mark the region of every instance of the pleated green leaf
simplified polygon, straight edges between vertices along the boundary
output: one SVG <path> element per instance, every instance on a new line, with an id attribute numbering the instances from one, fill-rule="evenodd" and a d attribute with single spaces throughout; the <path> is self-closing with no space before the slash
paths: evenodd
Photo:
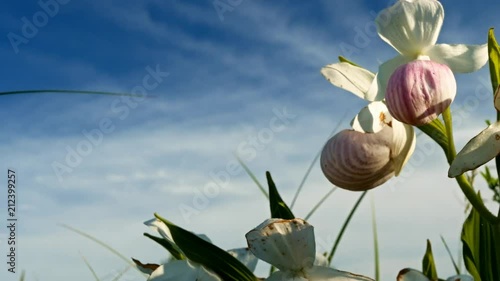
<path id="1" fill-rule="evenodd" d="M 486 220 L 472 207 L 471 211 L 463 225 L 461 237 L 463 245 L 463 255 L 464 263 L 469 273 L 473 276 L 475 281 L 481 281 L 500 280 L 500 250 L 500 224 L 493 225 Z"/>
<path id="2" fill-rule="evenodd" d="M 270 172 L 266 172 L 266 177 L 268 182 L 269 190 L 269 198 L 271 214 L 271 218 L 294 219 L 295 217 L 290 209 L 281 197 L 271 176 Z"/>
<path id="3" fill-rule="evenodd" d="M 200 264 L 208 268 L 214 272 L 223 280 L 232 281 L 256 281 L 258 280 L 252 272 L 248 268 L 235 258 L 225 251 L 211 243 L 206 241 L 194 234 L 176 225 L 156 214 L 155 217 L 165 223 L 169 229 L 175 243 L 182 251 L 187 258 L 192 261 Z"/>
<path id="4" fill-rule="evenodd" d="M 433 256 L 431 244 L 429 240 L 427 240 L 427 249 L 422 261 L 422 270 L 423 274 L 433 281 L 438 280 L 438 276 Z"/>

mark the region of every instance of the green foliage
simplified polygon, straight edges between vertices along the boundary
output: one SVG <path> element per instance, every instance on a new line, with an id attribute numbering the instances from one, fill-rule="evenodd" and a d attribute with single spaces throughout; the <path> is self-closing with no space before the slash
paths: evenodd
<path id="1" fill-rule="evenodd" d="M 485 171 L 480 173 L 482 174 L 481 175 L 485 180 L 488 186 L 494 193 L 493 200 L 499 202 L 500 204 L 500 184 L 498 178 L 496 178 L 492 176 L 489 168 L 487 167 L 489 166 L 485 166 Z"/>
<path id="2" fill-rule="evenodd" d="M 500 77 L 500 47 L 496 41 L 493 28 L 490 28 L 488 35 L 488 44 L 489 62 L 489 66 L 493 92 L 494 93 L 497 89 L 499 85 Z"/>
<path id="3" fill-rule="evenodd" d="M 486 219 L 482 218 L 478 212 L 473 208 L 463 225 L 461 238 L 463 245 L 463 255 L 464 263 L 469 273 L 473 276 L 475 281 L 481 281 L 500 280 L 500 250 L 500 224 L 491 224 Z"/>
<path id="4" fill-rule="evenodd" d="M 436 142 L 436 143 L 445 151 L 446 155 L 449 149 L 448 138 L 446 133 L 446 129 L 444 125 L 441 121 L 441 120 L 437 118 L 430 123 L 422 126 L 418 126 L 418 128 Z"/>
<path id="5" fill-rule="evenodd" d="M 175 244 L 180 248 L 187 258 L 194 262 L 198 263 L 205 266 L 213 271 L 224 280 L 245 281 L 256 281 L 258 280 L 252 272 L 248 268 L 235 258 L 225 251 L 211 243 L 206 241 L 194 234 L 172 223 L 156 214 L 155 217 L 162 221 L 169 229 Z"/>
<path id="6" fill-rule="evenodd" d="M 266 177 L 268 182 L 269 190 L 269 199 L 271 214 L 271 218 L 294 219 L 295 217 L 294 215 L 287 205 L 283 200 L 280 195 L 272 178 L 270 172 L 266 172 Z"/>
<path id="7" fill-rule="evenodd" d="M 167 239 L 154 236 L 144 232 L 144 236 L 148 237 L 162 246 L 171 254 L 174 259 L 179 260 L 184 260 L 185 256 L 176 244 L 171 241 Z"/>
<path id="8" fill-rule="evenodd" d="M 438 276 L 433 256 L 431 244 L 429 240 L 427 240 L 427 249 L 422 261 L 422 270 L 423 274 L 433 281 L 438 280 Z"/>

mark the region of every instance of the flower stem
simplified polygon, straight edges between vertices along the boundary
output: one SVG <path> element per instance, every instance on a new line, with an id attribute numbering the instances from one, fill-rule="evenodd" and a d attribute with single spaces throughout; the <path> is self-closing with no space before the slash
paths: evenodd
<path id="1" fill-rule="evenodd" d="M 464 173 L 461 175 L 455 178 L 459 186 L 464 194 L 471 204 L 481 216 L 493 224 L 500 223 L 500 218 L 492 214 L 486 207 L 480 198 L 479 198 L 474 189 L 467 179 Z M 456 156 L 456 152 L 453 135 L 452 120 L 451 112 L 449 106 L 442 114 L 445 125 L 448 142 L 448 148 L 446 152 L 447 161 L 451 165 Z"/>

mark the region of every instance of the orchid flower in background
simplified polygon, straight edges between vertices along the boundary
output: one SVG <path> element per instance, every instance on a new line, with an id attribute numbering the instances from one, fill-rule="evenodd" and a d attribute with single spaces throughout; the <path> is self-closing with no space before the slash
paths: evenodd
<path id="1" fill-rule="evenodd" d="M 475 169 L 491 160 L 500 154 L 500 121 L 489 126 L 468 142 L 458 154 L 450 166 L 448 173 L 448 177 L 456 177 L 467 171 Z"/>
<path id="2" fill-rule="evenodd" d="M 375 20 L 379 36 L 386 42 L 399 52 L 399 55 L 380 65 L 377 77 L 379 90 L 384 93 L 389 111 L 393 117 L 408 124 L 421 125 L 431 122 L 449 106 L 455 97 L 456 89 L 456 83 L 452 72 L 463 73 L 476 71 L 485 65 L 488 58 L 487 45 L 470 45 L 458 44 L 454 45 L 442 44 L 436 44 L 444 19 L 444 10 L 440 2 L 435 0 L 400 0 L 390 7 L 382 11 Z"/>
<path id="3" fill-rule="evenodd" d="M 150 275 L 148 281 L 180 281 L 184 280 L 188 281 L 192 280 L 209 281 L 222 281 L 215 273 L 201 265 L 189 260 L 172 260 L 155 269 Z M 229 250 L 227 252 L 237 259 L 248 268 L 252 272 L 255 270 L 258 260 L 251 252 L 248 248 L 240 248 Z M 156 231 L 165 239 L 174 244 L 172 237 L 168 228 L 160 219 L 154 218 L 143 223 Z M 197 236 L 210 243 L 212 242 L 206 235 L 200 234 Z"/>
<path id="4" fill-rule="evenodd" d="M 322 170 L 326 178 L 338 187 L 354 191 L 364 191 L 383 184 L 393 176 L 397 176 L 412 154 L 415 148 L 416 139 L 413 127 L 402 123 L 392 118 L 383 100 L 384 96 L 377 86 L 377 75 L 365 69 L 347 62 L 342 62 L 322 67 L 321 72 L 326 79 L 335 86 L 346 90 L 363 99 L 372 102 L 360 111 L 351 122 L 353 130 L 345 130 L 338 133 L 327 142 L 323 148 L 320 161 Z"/>
<path id="5" fill-rule="evenodd" d="M 397 281 L 431 281 L 430 279 L 425 276 L 422 272 L 412 269 L 407 268 L 400 271 L 397 277 Z M 474 280 L 471 276 L 465 275 L 457 275 L 455 276 L 450 277 L 445 281 L 474 281 Z"/>
<path id="6" fill-rule="evenodd" d="M 314 280 L 319 281 L 323 280 L 336 281 L 373 281 L 373 279 L 359 275 L 341 271 L 328 267 L 315 265 L 315 240 L 313 227 L 303 220 L 297 218 L 292 220 L 278 219 L 268 219 L 245 235 L 250 249 L 256 257 L 273 265 L 280 270 L 275 272 L 265 280 L 272 281 L 296 281 L 301 280 L 306 281 L 310 281 Z"/>

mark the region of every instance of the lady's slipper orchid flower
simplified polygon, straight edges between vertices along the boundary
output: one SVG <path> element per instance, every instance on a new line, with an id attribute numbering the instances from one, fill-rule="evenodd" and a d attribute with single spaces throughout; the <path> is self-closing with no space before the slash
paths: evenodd
<path id="1" fill-rule="evenodd" d="M 337 270 L 323 266 L 315 266 L 315 243 L 313 227 L 303 220 L 297 218 L 292 220 L 276 219 L 270 219 L 265 221 L 254 229 L 246 234 L 248 245 L 251 251 L 259 258 L 275 266 L 280 270 L 275 272 L 266 280 L 271 281 L 309 281 L 313 280 L 338 281 L 374 281 L 370 278 Z"/>
<path id="2" fill-rule="evenodd" d="M 456 86 L 455 81 L 451 72 L 463 73 L 476 71 L 486 64 L 488 58 L 487 45 L 462 45 L 436 44 L 444 17 L 444 9 L 438 0 L 400 0 L 390 7 L 382 11 L 375 20 L 379 36 L 398 51 L 399 55 L 381 65 L 377 76 L 379 90 L 386 94 L 387 105 L 393 117 L 403 122 L 414 125 L 421 125 L 429 122 L 442 112 L 454 98 Z M 397 68 L 415 60 L 422 61 L 417 63 L 412 63 L 400 69 Z M 425 89 L 413 89 L 412 86 Z M 415 118 L 411 115 L 422 115 Z M 446 90 L 450 85 L 453 89 Z M 412 101 L 415 97 L 418 101 Z M 404 111 L 411 111 L 409 114 Z"/>
<path id="3" fill-rule="evenodd" d="M 416 140 L 413 127 L 402 123 L 392 118 L 383 100 L 384 96 L 377 86 L 377 75 L 360 67 L 344 62 L 324 66 L 321 72 L 326 79 L 334 85 L 351 92 L 357 96 L 372 102 L 361 110 L 351 123 L 353 130 L 345 130 L 339 133 L 329 140 L 323 149 L 321 157 L 321 166 L 324 174 L 330 182 L 342 188 L 355 191 L 368 190 L 386 182 L 393 176 L 397 176 L 414 151 Z"/>
<path id="4" fill-rule="evenodd" d="M 456 177 L 467 171 L 475 169 L 491 160 L 500 154 L 500 121 L 489 126 L 469 141 L 457 155 L 450 167 L 448 173 L 448 177 Z"/>
<path id="5" fill-rule="evenodd" d="M 430 279 L 426 277 L 423 273 L 413 269 L 412 269 L 407 268 L 400 271 L 397 277 L 397 281 L 431 281 Z M 455 276 L 450 277 L 445 281 L 474 281 L 474 280 L 471 276 L 463 275 L 457 275 Z"/>
<path id="6" fill-rule="evenodd" d="M 415 149 L 416 137 L 412 126 L 406 125 L 392 118 L 383 102 L 372 102 L 360 111 L 352 122 L 353 130 L 344 130 L 338 133 L 325 144 L 321 156 L 321 167 L 324 174 L 330 182 L 342 188 L 354 191 L 364 191 L 383 184 L 392 177 L 398 175 Z"/>

